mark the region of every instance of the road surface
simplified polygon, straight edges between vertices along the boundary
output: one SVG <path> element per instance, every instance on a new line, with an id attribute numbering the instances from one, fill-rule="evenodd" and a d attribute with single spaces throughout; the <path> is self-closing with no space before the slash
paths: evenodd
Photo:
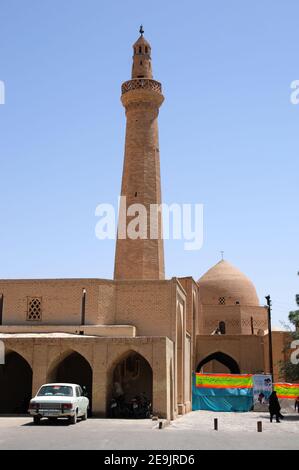
<path id="1" fill-rule="evenodd" d="M 0 449 L 75 449 L 136 450 L 143 449 L 147 450 L 164 449 L 198 450 L 209 449 L 299 449 L 299 414 L 288 414 L 280 424 L 275 422 L 271 424 L 267 413 L 216 413 L 205 411 L 196 411 L 179 418 L 163 429 L 157 429 L 157 422 L 149 420 L 124 420 L 90 419 L 72 426 L 63 420 L 53 425 L 46 420 L 39 426 L 33 425 L 31 418 L 0 417 Z M 257 421 L 262 421 L 263 433 L 257 433 Z M 213 426 L 215 416 L 218 420 L 219 431 L 214 431 Z"/>

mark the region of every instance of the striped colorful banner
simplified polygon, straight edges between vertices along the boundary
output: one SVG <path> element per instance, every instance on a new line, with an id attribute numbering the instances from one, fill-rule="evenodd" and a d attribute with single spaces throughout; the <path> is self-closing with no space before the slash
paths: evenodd
<path id="1" fill-rule="evenodd" d="M 278 398 L 283 398 L 294 399 L 298 397 L 299 397 L 299 384 L 281 383 L 275 383 L 274 386 L 274 390 L 276 391 Z"/>
<path id="2" fill-rule="evenodd" d="M 251 374 L 204 374 L 196 373 L 196 379 L 195 384 L 197 388 L 221 388 L 223 389 L 228 388 L 232 389 L 233 388 L 253 388 L 253 379 Z"/>

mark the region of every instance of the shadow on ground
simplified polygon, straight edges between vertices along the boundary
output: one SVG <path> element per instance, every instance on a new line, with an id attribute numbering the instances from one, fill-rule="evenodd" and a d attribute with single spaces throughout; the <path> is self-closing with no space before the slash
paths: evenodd
<path id="1" fill-rule="evenodd" d="M 287 421 L 294 422 L 299 421 L 299 414 L 283 414 L 282 412 L 283 416 L 282 421 Z M 264 415 L 259 415 L 259 418 L 267 420 L 267 418 L 270 422 L 270 415 L 268 414 L 262 414 Z M 275 417 L 274 416 L 273 421 L 275 421 Z"/>
<path id="2" fill-rule="evenodd" d="M 30 426 L 37 427 L 50 427 L 57 426 L 62 427 L 73 426 L 75 425 L 71 425 L 68 419 L 59 419 L 55 420 L 47 419 L 42 419 L 38 425 L 36 424 L 32 421 L 25 423 L 20 426 L 25 427 L 32 427 Z M 78 419 L 77 425 L 79 425 L 81 421 L 79 420 Z"/>

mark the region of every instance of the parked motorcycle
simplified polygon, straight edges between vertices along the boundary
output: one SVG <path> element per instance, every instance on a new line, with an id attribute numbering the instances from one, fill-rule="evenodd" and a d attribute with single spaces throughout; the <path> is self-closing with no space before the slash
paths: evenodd
<path id="1" fill-rule="evenodd" d="M 129 408 L 130 412 L 130 417 L 134 419 L 141 419 L 150 418 L 151 416 L 151 404 L 144 394 L 141 394 L 136 396 L 131 400 Z"/>
<path id="2" fill-rule="evenodd" d="M 151 403 L 143 393 L 132 398 L 128 404 L 124 400 L 124 396 L 117 397 L 113 397 L 110 402 L 108 410 L 110 418 L 123 419 L 129 418 L 134 419 L 141 419 L 150 418 L 152 414 L 152 407 Z"/>
<path id="3" fill-rule="evenodd" d="M 112 398 L 109 405 L 109 417 L 112 418 L 116 418 L 120 419 L 129 417 L 129 410 L 127 405 L 126 405 L 122 399 L 118 398 Z"/>

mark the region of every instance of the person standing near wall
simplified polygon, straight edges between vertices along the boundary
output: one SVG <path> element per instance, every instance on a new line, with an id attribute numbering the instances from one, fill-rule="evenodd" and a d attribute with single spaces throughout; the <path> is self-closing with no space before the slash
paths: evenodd
<path id="1" fill-rule="evenodd" d="M 279 403 L 279 401 L 277 395 L 275 391 L 273 391 L 270 396 L 269 399 L 269 406 L 270 418 L 270 422 L 272 422 L 274 415 L 276 418 L 276 422 L 280 423 L 279 417 L 280 418 L 281 416 L 280 411 L 281 407 Z"/>

